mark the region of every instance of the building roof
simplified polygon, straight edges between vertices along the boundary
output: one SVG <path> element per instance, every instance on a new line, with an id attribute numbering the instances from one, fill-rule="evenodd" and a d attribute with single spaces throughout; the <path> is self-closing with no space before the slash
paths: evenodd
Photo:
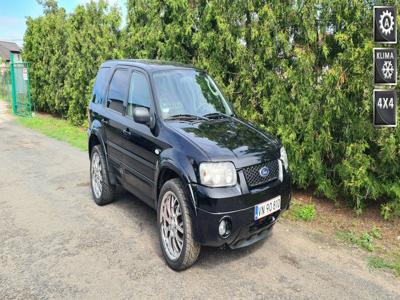
<path id="1" fill-rule="evenodd" d="M 0 57 L 2 60 L 9 61 L 10 59 L 10 52 L 19 53 L 21 52 L 21 48 L 15 43 L 11 42 L 0 41 Z"/>
<path id="2" fill-rule="evenodd" d="M 110 60 L 103 63 L 101 67 L 112 67 L 116 65 L 126 65 L 138 67 L 147 71 L 151 72 L 163 70 L 180 69 L 198 69 L 192 65 L 184 64 L 175 62 L 156 60 L 129 59 L 123 59 L 119 60 Z"/>

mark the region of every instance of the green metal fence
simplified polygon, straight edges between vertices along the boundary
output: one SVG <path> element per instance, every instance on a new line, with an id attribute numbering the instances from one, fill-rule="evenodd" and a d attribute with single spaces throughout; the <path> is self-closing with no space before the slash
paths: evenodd
<path id="1" fill-rule="evenodd" d="M 10 73 L 10 67 L 7 65 L 3 64 L 1 65 L 0 66 L 0 100 L 5 101 L 7 105 L 11 110 L 12 104 L 12 89 Z"/>
<path id="2" fill-rule="evenodd" d="M 11 61 L 9 64 L 4 64 L 0 65 L 0 98 L 5 101 L 12 110 L 14 114 L 22 116 L 32 116 L 32 107 L 30 91 L 29 72 L 29 63 L 25 62 L 14 62 L 13 55 L 10 55 Z"/>

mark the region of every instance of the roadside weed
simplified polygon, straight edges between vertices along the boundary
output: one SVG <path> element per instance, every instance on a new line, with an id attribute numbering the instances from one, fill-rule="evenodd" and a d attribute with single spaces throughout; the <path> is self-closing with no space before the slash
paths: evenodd
<path id="1" fill-rule="evenodd" d="M 342 240 L 359 246 L 366 250 L 370 252 L 374 252 L 375 248 L 374 240 L 381 240 L 382 236 L 379 229 L 375 227 L 374 226 L 370 232 L 366 232 L 358 236 L 352 232 L 350 231 L 340 231 L 336 233 L 337 237 Z"/>
<path id="2" fill-rule="evenodd" d="M 316 209 L 314 204 L 305 204 L 301 202 L 294 199 L 293 198 L 292 203 L 290 208 L 286 213 L 285 211 L 285 216 L 287 216 L 290 220 L 299 221 L 299 220 L 306 221 L 310 221 L 316 218 Z"/>
<path id="3" fill-rule="evenodd" d="M 373 256 L 368 258 L 368 266 L 372 268 L 379 269 L 386 269 L 384 268 L 392 269 L 393 267 L 393 265 L 388 262 L 384 259 L 380 257 L 376 256 Z"/>
<path id="4" fill-rule="evenodd" d="M 373 240 L 372 236 L 368 233 L 364 233 L 360 238 L 358 242 L 360 246 L 367 250 L 371 252 L 373 252 L 375 248 L 373 244 Z"/>
<path id="5" fill-rule="evenodd" d="M 314 219 L 316 215 L 316 211 L 315 206 L 314 204 L 310 204 L 308 205 L 304 205 L 304 206 L 299 208 L 296 213 L 298 218 L 305 221 L 309 221 Z"/>
<path id="6" fill-rule="evenodd" d="M 371 230 L 370 232 L 373 237 L 380 240 L 382 239 L 382 236 L 380 231 L 379 228 L 378 228 L 374 226 Z"/>
<path id="7" fill-rule="evenodd" d="M 354 234 L 354 233 L 347 231 L 338 231 L 336 234 L 338 238 L 344 241 L 349 242 L 355 244 L 357 243 L 357 238 Z"/>
<path id="8" fill-rule="evenodd" d="M 400 276 L 400 257 L 397 257 L 393 263 L 381 257 L 375 256 L 373 256 L 368 258 L 368 266 L 375 269 L 387 269 L 392 270 L 397 274 L 395 275 Z"/>

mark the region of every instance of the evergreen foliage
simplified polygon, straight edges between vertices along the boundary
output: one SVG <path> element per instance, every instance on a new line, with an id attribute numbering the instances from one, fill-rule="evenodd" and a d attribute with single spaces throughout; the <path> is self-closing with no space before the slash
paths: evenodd
<path id="1" fill-rule="evenodd" d="M 43 6 L 44 15 L 34 19 L 28 17 L 27 22 L 27 28 L 24 38 L 23 59 L 31 63 L 30 75 L 32 99 L 36 109 L 67 117 L 75 124 L 80 125 L 86 120 L 86 111 L 93 83 L 99 66 L 104 60 L 122 57 L 122 52 L 120 44 L 120 33 L 121 16 L 119 10 L 115 7 L 109 7 L 106 1 L 102 0 L 77 6 L 72 14 L 66 14 L 64 8 L 59 8 L 54 0 L 40 1 Z"/>

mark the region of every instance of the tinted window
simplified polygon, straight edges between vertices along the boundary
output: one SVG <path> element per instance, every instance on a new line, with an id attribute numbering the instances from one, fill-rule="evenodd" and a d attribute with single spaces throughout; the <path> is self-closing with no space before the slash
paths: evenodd
<path id="1" fill-rule="evenodd" d="M 112 78 L 110 85 L 108 97 L 107 107 L 122 113 L 124 99 L 127 99 L 128 92 L 129 86 L 129 73 L 127 69 L 117 69 Z"/>
<path id="2" fill-rule="evenodd" d="M 106 88 L 108 81 L 109 75 L 108 77 L 109 68 L 101 68 L 98 73 L 96 77 L 96 79 L 93 92 L 94 93 L 93 102 L 96 103 L 102 103 L 103 101 Z"/>
<path id="3" fill-rule="evenodd" d="M 151 101 L 150 88 L 147 80 L 145 75 L 133 71 L 131 79 L 127 111 L 128 115 L 132 116 L 133 106 L 140 106 L 151 107 Z"/>

